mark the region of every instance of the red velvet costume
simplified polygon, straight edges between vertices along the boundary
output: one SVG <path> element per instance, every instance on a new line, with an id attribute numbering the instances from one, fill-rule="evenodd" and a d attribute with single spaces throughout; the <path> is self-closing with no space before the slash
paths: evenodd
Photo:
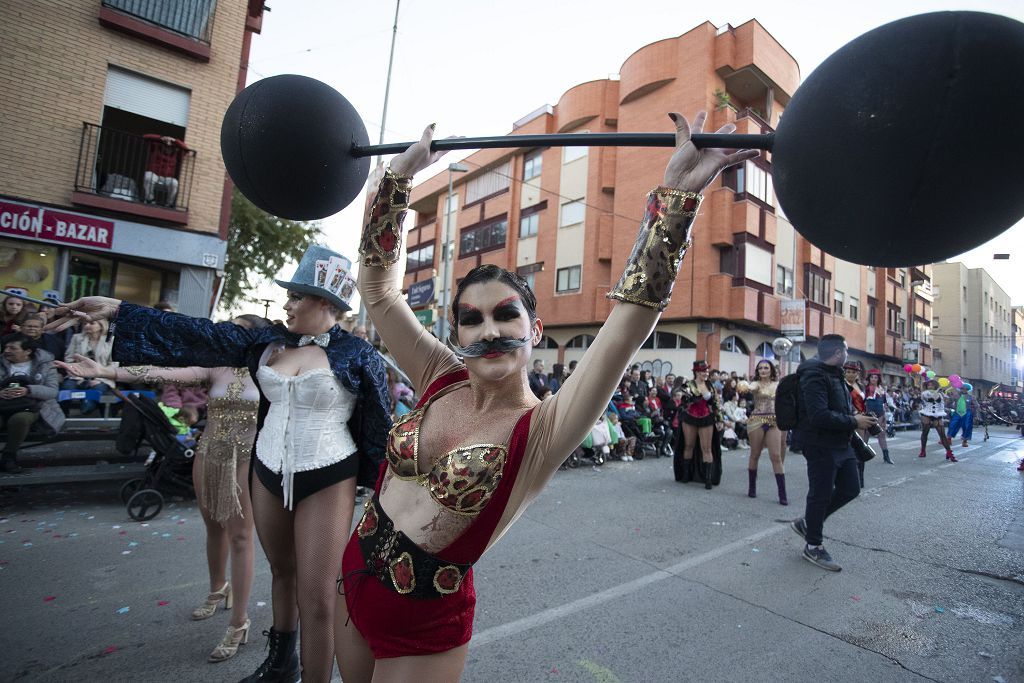
<path id="1" fill-rule="evenodd" d="M 342 585 L 349 616 L 377 659 L 438 653 L 463 645 L 471 639 L 476 598 L 471 568 L 455 592 L 435 599 L 418 599 L 393 591 L 368 570 L 359 543 L 357 527 L 346 547 L 342 565 Z M 505 509 L 525 453 L 533 409 L 518 419 L 509 441 L 507 459 L 501 473 L 501 479 L 486 506 L 461 536 L 435 555 L 453 563 L 470 564 L 479 559 L 495 531 Z M 454 384 L 469 379 L 466 370 L 461 369 L 442 376 L 433 382 L 424 393 L 417 407 L 422 407 L 436 394 Z M 383 464 L 375 490 L 379 496 L 387 464 Z"/>

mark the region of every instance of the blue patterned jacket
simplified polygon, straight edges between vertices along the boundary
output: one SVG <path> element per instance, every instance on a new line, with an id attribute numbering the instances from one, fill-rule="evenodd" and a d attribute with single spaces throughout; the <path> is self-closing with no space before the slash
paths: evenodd
<path id="1" fill-rule="evenodd" d="M 299 336 L 278 325 L 254 331 L 228 322 L 220 323 L 122 302 L 114 324 L 113 359 L 122 363 L 180 367 L 190 366 L 213 367 L 247 367 L 253 380 L 259 389 L 257 374 L 259 361 L 268 345 L 275 342 L 297 343 Z M 360 460 L 358 482 L 360 486 L 374 487 L 383 460 L 388 434 L 391 428 L 390 403 L 387 387 L 385 365 L 372 345 L 336 326 L 330 330 L 331 341 L 325 351 L 332 371 L 344 387 L 356 395 L 357 402 L 348 426 L 358 449 Z M 262 428 L 270 404 L 260 388 L 260 403 L 258 415 L 258 430 Z"/>

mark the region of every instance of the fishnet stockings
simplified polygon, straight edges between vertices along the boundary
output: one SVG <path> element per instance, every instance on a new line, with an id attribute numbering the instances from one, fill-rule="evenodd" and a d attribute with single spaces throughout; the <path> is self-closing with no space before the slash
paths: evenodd
<path id="1" fill-rule="evenodd" d="M 285 632 L 294 631 L 301 620 L 302 628 L 300 643 L 303 681 L 308 683 L 329 682 L 332 673 L 334 652 L 334 613 L 336 581 L 340 573 L 342 555 L 351 527 L 355 494 L 355 479 L 351 478 L 328 487 L 296 503 L 294 512 L 284 508 L 281 500 L 266 489 L 257 477 L 253 477 L 253 509 L 257 532 L 272 570 L 272 601 L 275 629 Z"/>

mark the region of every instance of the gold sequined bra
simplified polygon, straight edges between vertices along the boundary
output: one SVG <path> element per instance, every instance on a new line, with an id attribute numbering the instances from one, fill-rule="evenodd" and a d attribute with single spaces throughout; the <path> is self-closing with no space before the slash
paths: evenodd
<path id="1" fill-rule="evenodd" d="M 395 423 L 390 433 L 386 455 L 392 472 L 399 479 L 415 481 L 428 490 L 436 502 L 454 513 L 473 516 L 483 510 L 499 484 L 507 457 L 507 450 L 504 445 L 488 444 L 476 444 L 458 447 L 448 451 L 433 463 L 429 471 L 421 473 L 418 466 L 419 431 L 426 405 L 405 415 Z"/>

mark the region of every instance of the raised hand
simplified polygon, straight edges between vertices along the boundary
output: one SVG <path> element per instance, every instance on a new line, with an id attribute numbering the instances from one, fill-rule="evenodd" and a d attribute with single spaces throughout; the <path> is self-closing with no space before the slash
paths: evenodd
<path id="1" fill-rule="evenodd" d="M 73 357 L 74 363 L 68 363 L 56 360 L 52 361 L 54 366 L 62 370 L 70 376 L 89 379 L 103 377 L 107 368 L 93 360 L 81 355 L 75 354 Z M 106 374 L 111 375 L 116 371 L 111 368 Z M 113 375 L 107 378 L 114 379 Z"/>
<path id="2" fill-rule="evenodd" d="M 442 158 L 446 151 L 431 151 L 431 145 L 436 124 L 430 124 L 424 131 L 419 141 L 415 143 L 406 150 L 391 160 L 390 167 L 393 172 L 400 176 L 411 177 Z"/>
<path id="3" fill-rule="evenodd" d="M 110 319 L 115 316 L 121 301 L 113 298 L 95 296 L 81 298 L 62 305 L 54 309 L 53 319 L 45 325 L 44 330 L 48 332 L 57 332 L 65 329 L 76 322 L 81 321 L 86 322 Z"/>
<path id="4" fill-rule="evenodd" d="M 712 148 L 699 149 L 691 142 L 691 134 L 701 134 L 707 116 L 707 112 L 701 111 L 696 115 L 692 126 L 682 114 L 672 113 L 668 115 L 676 125 L 676 149 L 667 166 L 664 178 L 664 186 L 679 190 L 699 193 L 712 182 L 721 171 L 728 167 L 759 155 L 758 150 L 743 150 Z M 727 134 L 734 132 L 736 128 L 735 124 L 729 123 L 720 128 L 716 133 Z"/>

